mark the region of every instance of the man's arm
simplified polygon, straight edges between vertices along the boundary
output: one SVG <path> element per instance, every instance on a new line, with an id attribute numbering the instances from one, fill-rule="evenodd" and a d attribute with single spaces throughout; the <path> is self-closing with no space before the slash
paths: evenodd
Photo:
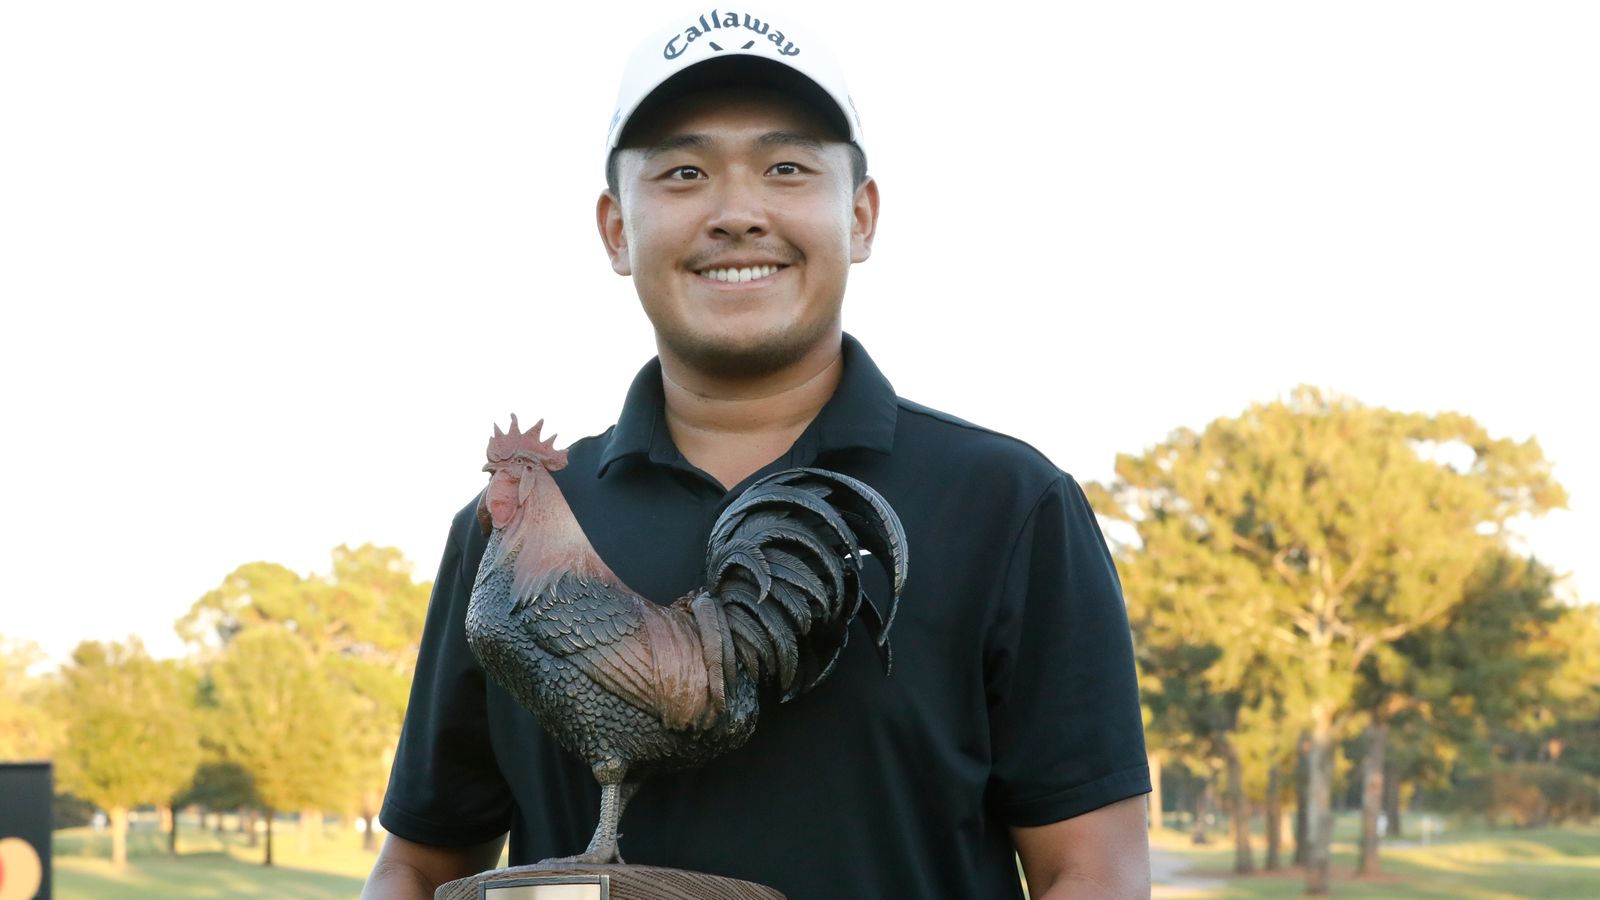
<path id="1" fill-rule="evenodd" d="M 1140 794 L 1078 816 L 1038 827 L 1013 827 L 1011 831 L 1033 900 L 1071 900 L 1075 898 L 1149 898 L 1151 891 L 1145 796 Z"/>
<path id="2" fill-rule="evenodd" d="M 505 839 L 504 834 L 481 844 L 464 847 L 442 847 L 417 843 L 389 833 L 361 894 L 362 900 L 433 900 L 435 889 L 448 881 L 471 876 L 494 867 L 499 859 Z"/>

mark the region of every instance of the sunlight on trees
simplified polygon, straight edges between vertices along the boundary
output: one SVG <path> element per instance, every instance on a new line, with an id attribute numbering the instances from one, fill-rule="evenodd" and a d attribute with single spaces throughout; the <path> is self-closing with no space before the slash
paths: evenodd
<path id="1" fill-rule="evenodd" d="M 63 669 L 54 708 L 66 727 L 65 742 L 55 758 L 59 786 L 107 810 L 112 828 L 113 864 L 118 869 L 125 867 L 128 810 L 142 804 L 166 804 L 192 777 L 201 755 L 192 699 L 175 663 L 151 659 L 137 638 L 124 643 L 82 642 L 74 652 L 71 663 Z"/>
<path id="2" fill-rule="evenodd" d="M 1182 429 L 1143 454 L 1118 456 L 1115 480 L 1089 488 L 1098 513 L 1129 526 L 1137 540 L 1118 547 L 1156 748 L 1229 772 L 1228 793 L 1236 824 L 1237 871 L 1251 868 L 1244 765 L 1287 770 L 1304 749 L 1307 887 L 1311 893 L 1326 893 L 1335 765 L 1341 740 L 1365 728 L 1369 745 L 1382 748 L 1387 722 L 1411 702 L 1400 691 L 1376 688 L 1398 680 L 1406 662 L 1397 642 L 1444 627 L 1461 607 L 1469 585 L 1487 556 L 1504 550 L 1508 520 L 1561 507 L 1566 500 L 1536 442 L 1496 439 L 1466 415 L 1397 413 L 1313 388 L 1299 388 L 1283 400 L 1253 406 L 1238 417 L 1218 419 L 1199 432 Z M 1381 748 L 1370 762 L 1382 773 Z"/>

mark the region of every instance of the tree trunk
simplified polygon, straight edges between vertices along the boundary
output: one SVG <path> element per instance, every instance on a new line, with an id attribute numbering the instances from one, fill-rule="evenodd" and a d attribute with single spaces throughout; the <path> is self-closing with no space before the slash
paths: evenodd
<path id="1" fill-rule="evenodd" d="M 1209 842 L 1209 836 L 1207 830 L 1207 822 L 1212 804 L 1212 796 L 1213 790 L 1212 781 L 1208 776 L 1201 784 L 1200 788 L 1194 795 L 1194 814 L 1192 834 L 1191 840 L 1193 844 L 1202 845 Z"/>
<path id="2" fill-rule="evenodd" d="M 164 807 L 165 813 L 163 817 L 166 821 L 168 840 L 168 849 L 169 855 L 177 856 L 178 820 L 177 811 L 169 807 Z"/>
<path id="3" fill-rule="evenodd" d="M 302 854 L 308 855 L 316 848 L 322 825 L 322 814 L 319 810 L 309 809 L 302 809 L 298 818 L 298 828 L 299 844 Z"/>
<path id="4" fill-rule="evenodd" d="M 1331 711 L 1319 710 L 1315 714 L 1307 761 L 1308 774 L 1307 817 L 1306 893 L 1316 895 L 1329 894 L 1329 871 L 1333 818 L 1331 802 L 1334 744 L 1334 729 Z"/>
<path id="5" fill-rule="evenodd" d="M 275 810 L 269 807 L 264 811 L 265 821 L 265 852 L 263 865 L 269 867 L 274 866 L 274 826 Z"/>
<path id="6" fill-rule="evenodd" d="M 1387 721 L 1377 719 L 1368 727 L 1368 741 L 1362 769 L 1362 826 L 1358 872 L 1359 876 L 1366 877 L 1380 874 L 1378 821 L 1383 799 L 1383 776 L 1387 738 L 1389 726 Z"/>
<path id="7" fill-rule="evenodd" d="M 246 832 L 247 837 L 246 842 L 248 847 L 253 848 L 259 846 L 259 838 L 257 827 L 259 815 L 258 811 L 252 808 L 246 813 L 241 813 L 240 829 Z"/>
<path id="8" fill-rule="evenodd" d="M 1174 789 L 1173 793 L 1174 819 L 1175 830 L 1182 831 L 1188 828 L 1188 823 L 1185 817 L 1193 807 L 1190 798 L 1192 791 L 1192 780 L 1185 768 L 1174 774 L 1173 783 Z"/>
<path id="9" fill-rule="evenodd" d="M 1151 753 L 1148 757 L 1149 771 L 1152 790 L 1148 798 L 1148 818 L 1147 825 L 1149 830 L 1158 832 L 1163 829 L 1163 798 L 1161 782 L 1162 764 L 1161 759 L 1157 754 Z"/>
<path id="10" fill-rule="evenodd" d="M 1235 846 L 1234 875 L 1253 875 L 1255 868 L 1249 831 L 1250 821 L 1250 809 L 1243 785 L 1242 765 L 1236 748 L 1231 741 L 1224 740 L 1224 748 L 1226 763 L 1228 806 Z"/>
<path id="11" fill-rule="evenodd" d="M 1264 870 L 1275 871 L 1281 868 L 1282 830 L 1282 803 L 1279 766 L 1275 763 L 1269 766 L 1266 805 L 1264 820 L 1267 848 Z"/>
<path id="12" fill-rule="evenodd" d="M 1397 839 L 1402 838 L 1401 815 L 1401 785 L 1393 763 L 1386 763 L 1384 781 L 1385 837 Z"/>
<path id="13" fill-rule="evenodd" d="M 1304 867 L 1307 863 L 1307 850 L 1309 843 L 1308 803 L 1309 769 L 1308 765 L 1309 745 L 1307 738 L 1303 734 L 1296 755 L 1295 781 L 1296 785 L 1294 843 L 1293 865 Z"/>
<path id="14" fill-rule="evenodd" d="M 128 827 L 128 808 L 121 806 L 115 806 L 108 811 L 112 834 L 112 864 L 114 869 L 121 871 L 126 870 L 127 856 L 126 842 Z"/>

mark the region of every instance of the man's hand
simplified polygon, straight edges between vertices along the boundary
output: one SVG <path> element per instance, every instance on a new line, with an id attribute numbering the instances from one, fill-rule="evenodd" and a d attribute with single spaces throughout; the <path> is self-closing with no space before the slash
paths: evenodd
<path id="1" fill-rule="evenodd" d="M 1151 893 L 1145 795 L 1128 798 L 1070 819 L 1038 827 L 1013 827 L 1011 831 L 1033 900 L 1069 900 L 1073 898 L 1148 898 Z"/>
<path id="2" fill-rule="evenodd" d="M 504 835 L 478 845 L 465 847 L 442 847 L 417 843 L 389 834 L 361 894 L 362 900 L 390 900 L 395 897 L 410 900 L 432 900 L 436 888 L 449 881 L 473 875 L 493 867 L 498 861 L 505 839 Z"/>

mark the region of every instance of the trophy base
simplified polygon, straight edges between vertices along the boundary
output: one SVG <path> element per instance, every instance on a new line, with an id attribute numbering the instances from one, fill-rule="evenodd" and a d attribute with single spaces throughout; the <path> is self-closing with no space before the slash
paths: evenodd
<path id="1" fill-rule="evenodd" d="M 558 863 L 529 865 L 491 870 L 443 884 L 436 891 L 434 900 L 787 900 L 782 893 L 772 888 L 750 882 L 683 870 L 633 865 L 577 865 Z"/>

